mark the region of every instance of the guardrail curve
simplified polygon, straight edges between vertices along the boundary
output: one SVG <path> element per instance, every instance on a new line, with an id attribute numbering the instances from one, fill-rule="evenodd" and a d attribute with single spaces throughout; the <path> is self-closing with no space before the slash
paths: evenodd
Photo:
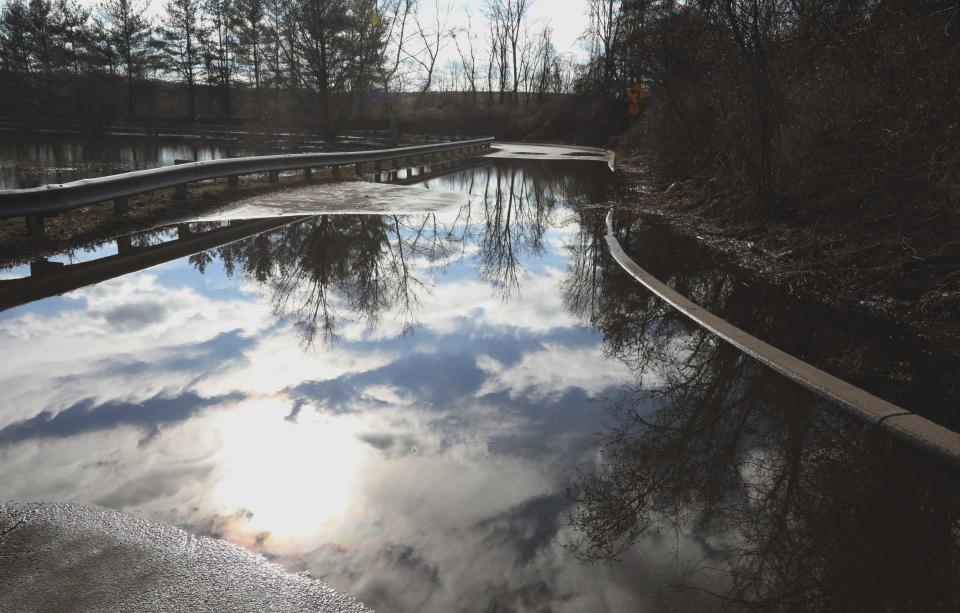
<path id="1" fill-rule="evenodd" d="M 695 323 L 758 361 L 816 394 L 838 404 L 849 412 L 912 446 L 944 459 L 955 469 L 960 470 L 960 434 L 867 392 L 773 346 L 739 328 L 699 306 L 655 277 L 640 266 L 626 254 L 615 235 L 613 225 L 613 209 L 606 216 L 606 241 L 612 257 L 624 270 L 656 295 Z"/>

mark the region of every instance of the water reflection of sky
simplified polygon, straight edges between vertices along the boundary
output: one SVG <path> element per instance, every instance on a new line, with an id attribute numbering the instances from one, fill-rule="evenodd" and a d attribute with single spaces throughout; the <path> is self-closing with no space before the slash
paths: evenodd
<path id="1" fill-rule="evenodd" d="M 527 210 L 511 249 L 516 256 L 512 273 L 486 258 L 491 197 L 481 169 L 430 187 L 467 190 L 476 195 L 471 208 L 429 220 L 442 226 L 443 252 L 412 254 L 418 320 L 411 333 L 410 312 L 393 301 L 378 316 L 376 327 L 346 307 L 337 311 L 336 340 L 305 345 L 302 331 L 278 313 L 271 293 L 276 283 L 226 271 L 221 258 L 212 257 L 201 274 L 185 259 L 5 312 L 0 320 L 0 350 L 9 358 L 0 380 L 6 398 L 0 413 L 0 491 L 5 499 L 73 501 L 103 505 L 226 538 L 267 554 L 294 570 L 304 570 L 384 610 L 543 609 L 575 611 L 634 610 L 642 600 L 636 577 L 693 544 L 651 539 L 617 566 L 583 565 L 567 554 L 566 488 L 573 469 L 592 460 L 591 435 L 602 426 L 601 397 L 638 378 L 619 360 L 606 359 L 599 335 L 566 309 L 561 285 L 568 274 L 569 246 L 579 227 L 563 201 L 593 198 L 587 191 L 535 186 L 560 200 L 545 211 Z M 423 225 L 420 217 L 389 238 L 395 244 Z M 492 276 L 516 274 L 515 287 Z M 346 299 L 333 293 L 334 309 Z M 528 234 L 539 223 L 542 236 Z"/>

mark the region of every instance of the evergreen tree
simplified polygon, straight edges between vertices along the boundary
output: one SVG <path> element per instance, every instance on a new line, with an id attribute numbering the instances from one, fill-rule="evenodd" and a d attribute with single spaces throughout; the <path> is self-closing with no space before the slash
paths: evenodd
<path id="1" fill-rule="evenodd" d="M 201 21 L 201 0 L 169 0 L 166 6 L 162 26 L 157 29 L 158 38 L 155 42 L 162 54 L 161 59 L 163 68 L 176 75 L 187 87 L 189 103 L 189 116 L 192 121 L 196 116 L 196 85 L 202 74 L 204 40 L 207 32 Z"/>
<path id="2" fill-rule="evenodd" d="M 150 60 L 151 23 L 143 16 L 148 5 L 140 0 L 106 0 L 100 7 L 99 35 L 95 37 L 98 44 L 100 59 L 109 63 L 109 73 L 114 74 L 122 72 L 127 84 L 128 113 L 133 115 L 135 100 L 135 85 L 144 78 L 144 72 Z"/>
<path id="3" fill-rule="evenodd" d="M 240 60 L 246 68 L 256 90 L 261 89 L 263 79 L 264 43 L 267 37 L 265 21 L 266 15 L 266 0 L 236 0 L 233 2 L 234 20 L 236 25 L 238 46 L 240 50 Z"/>
<path id="4" fill-rule="evenodd" d="M 12 0 L 6 4 L 0 17 L 0 60 L 5 71 L 27 75 L 31 73 L 31 67 L 29 43 L 29 17 L 27 7 L 22 0 Z"/>
<path id="5" fill-rule="evenodd" d="M 231 85 L 235 76 L 239 43 L 237 31 L 237 18 L 234 0 L 206 0 L 205 5 L 207 20 L 207 35 L 204 40 L 204 59 L 207 81 L 217 87 L 221 91 L 222 109 L 224 114 L 228 119 L 231 114 Z"/>

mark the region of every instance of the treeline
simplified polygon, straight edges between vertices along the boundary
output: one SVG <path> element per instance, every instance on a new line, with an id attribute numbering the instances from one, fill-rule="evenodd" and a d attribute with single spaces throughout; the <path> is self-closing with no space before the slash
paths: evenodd
<path id="1" fill-rule="evenodd" d="M 104 89 L 115 100 L 120 98 L 128 116 L 150 114 L 153 93 L 163 88 L 157 82 L 178 82 L 183 93 L 183 117 L 193 120 L 198 114 L 199 89 L 214 90 L 219 103 L 215 113 L 228 120 L 235 114 L 234 99 L 239 88 L 258 92 L 257 104 L 274 103 L 273 111 L 279 110 L 281 92 L 295 89 L 308 92 L 319 107 L 317 114 L 323 124 L 332 124 L 332 97 L 338 93 L 363 93 L 384 80 L 382 61 L 388 26 L 377 17 L 375 0 L 327 1 L 305 0 L 168 0 L 155 24 L 146 14 L 147 4 L 140 0 L 107 0 L 92 12 L 71 0 L 8 0 L 0 18 L 0 58 L 8 93 L 5 102 L 19 112 L 25 108 L 56 113 L 56 105 L 66 103 L 79 88 L 99 100 Z M 83 80 L 93 80 L 95 88 L 84 88 Z"/>
<path id="2" fill-rule="evenodd" d="M 772 211 L 786 211 L 816 203 L 828 214 L 837 205 L 879 216 L 891 206 L 900 210 L 920 201 L 936 205 L 951 201 L 954 213 L 960 196 L 960 5 L 953 0 L 591 0 L 591 65 L 578 84 L 581 91 L 601 92 L 612 109 L 622 108 L 622 91 L 639 81 L 651 93 L 643 117 L 632 128 L 632 136 L 657 152 L 666 181 L 700 176 L 707 192 L 720 184 L 745 189 Z M 606 126 L 611 134 L 623 129 L 622 123 Z"/>
<path id="3" fill-rule="evenodd" d="M 483 8 L 483 28 L 450 26 L 453 5 L 436 4 L 425 12 L 416 0 L 167 0 L 156 19 L 149 18 L 147 0 L 106 0 L 91 10 L 72 0 L 5 0 L 0 17 L 0 114 L 95 117 L 106 119 L 178 118 L 188 122 L 199 118 L 298 124 L 332 133 L 347 124 L 375 123 L 397 130 L 403 92 L 424 94 L 439 88 L 467 93 L 457 99 L 465 105 L 530 104 L 535 97 L 572 90 L 574 65 L 555 51 L 548 26 L 532 29 L 527 17 L 530 0 L 488 0 Z"/>

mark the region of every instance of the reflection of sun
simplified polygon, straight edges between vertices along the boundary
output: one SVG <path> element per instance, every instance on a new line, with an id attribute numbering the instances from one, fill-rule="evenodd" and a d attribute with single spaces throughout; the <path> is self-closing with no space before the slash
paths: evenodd
<path id="1" fill-rule="evenodd" d="M 235 511 L 247 511 L 253 515 L 248 522 L 231 527 L 232 537 L 251 538 L 257 533 L 268 532 L 272 547 L 323 536 L 348 510 L 353 499 L 365 453 L 363 444 L 355 437 L 360 425 L 349 416 L 321 415 L 307 409 L 301 410 L 296 423 L 285 420 L 292 404 L 289 398 L 280 397 L 246 402 L 223 414 L 219 422 L 223 443 L 219 456 L 222 477 L 212 493 L 215 503 Z"/>

